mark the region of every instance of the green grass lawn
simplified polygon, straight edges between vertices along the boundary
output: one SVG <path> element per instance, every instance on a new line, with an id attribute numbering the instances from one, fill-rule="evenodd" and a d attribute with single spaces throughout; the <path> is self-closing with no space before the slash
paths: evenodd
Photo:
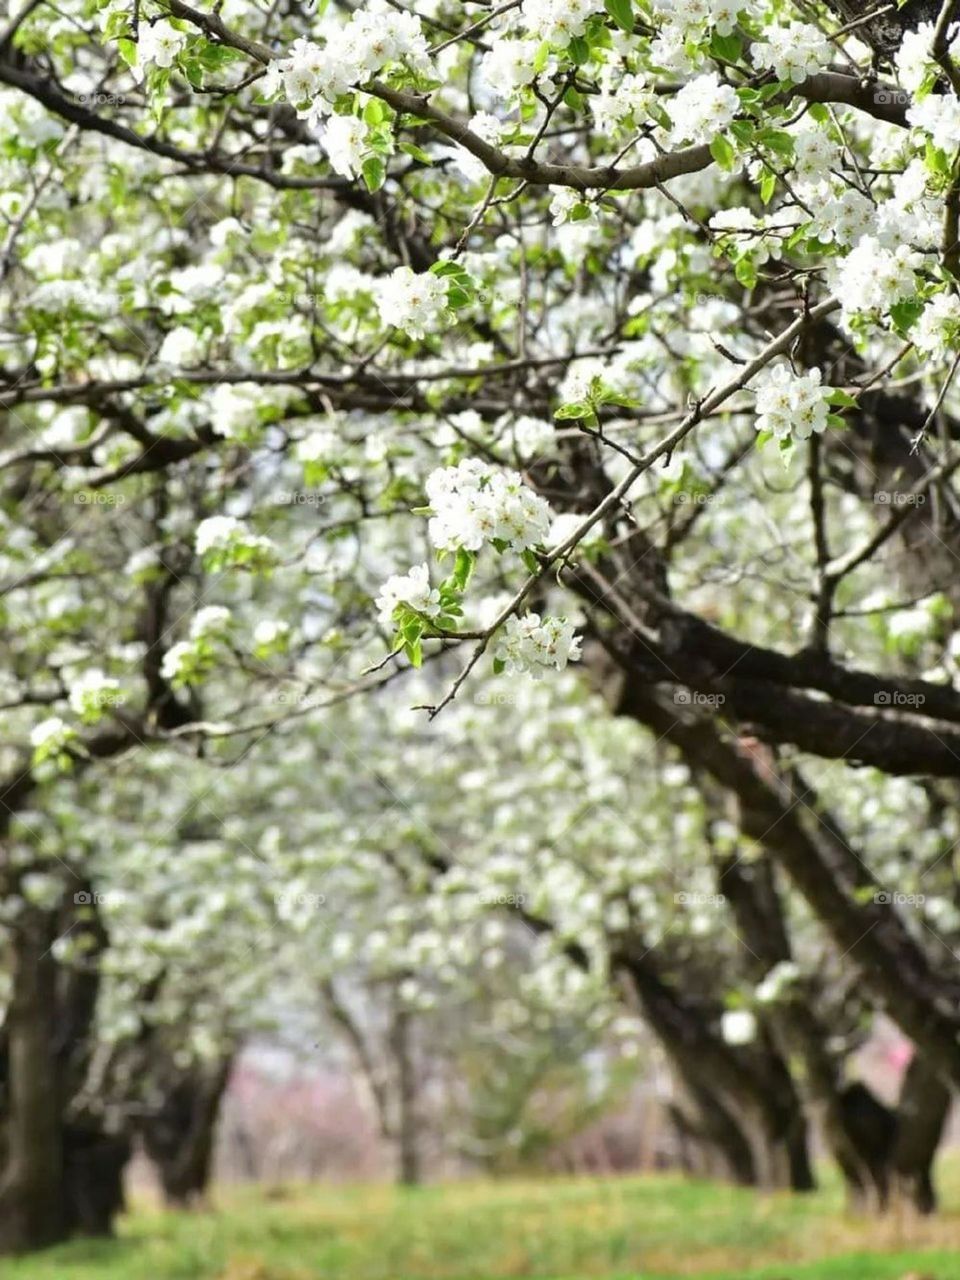
<path id="1" fill-rule="evenodd" d="M 274 1190 L 220 1190 L 214 1211 L 166 1214 L 143 1206 L 123 1221 L 117 1242 L 79 1242 L 0 1265 L 2 1280 L 499 1280 L 525 1276 L 542 1280 L 665 1280 L 695 1276 L 708 1280 L 960 1280 L 960 1166 L 954 1166 L 945 1180 L 945 1211 L 933 1222 L 857 1219 L 844 1216 L 835 1186 L 809 1197 L 771 1196 L 669 1177 L 467 1183 L 405 1191 L 382 1187 L 294 1187 Z"/>

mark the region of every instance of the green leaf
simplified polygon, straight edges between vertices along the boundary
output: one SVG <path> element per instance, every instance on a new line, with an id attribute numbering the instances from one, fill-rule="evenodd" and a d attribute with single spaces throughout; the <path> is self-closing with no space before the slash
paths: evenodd
<path id="1" fill-rule="evenodd" d="M 858 406 L 858 402 L 856 398 L 840 388 L 832 388 L 827 398 L 829 404 L 834 406 L 854 408 Z"/>
<path id="2" fill-rule="evenodd" d="M 421 640 L 419 638 L 414 641 L 404 643 L 404 652 L 413 667 L 417 668 L 421 667 L 423 661 Z"/>
<path id="3" fill-rule="evenodd" d="M 583 65 L 590 59 L 590 46 L 583 37 L 578 36 L 571 41 L 567 49 L 567 53 L 576 66 Z"/>
<path id="4" fill-rule="evenodd" d="M 370 192 L 375 192 L 383 186 L 386 174 L 386 168 L 382 159 L 378 156 L 371 156 L 362 162 L 362 173 L 365 184 Z"/>
<path id="5" fill-rule="evenodd" d="M 569 403 L 560 407 L 554 414 L 554 419 L 562 421 L 571 421 L 585 419 L 591 417 L 593 412 L 590 406 L 585 402 L 578 402 L 574 403 Z"/>
<path id="6" fill-rule="evenodd" d="M 736 279 L 746 288 L 751 289 L 756 285 L 758 277 L 756 269 L 753 263 L 748 259 L 745 258 L 736 263 L 735 270 Z"/>
<path id="7" fill-rule="evenodd" d="M 134 41 L 126 37 L 121 37 L 116 41 L 119 54 L 123 61 L 129 66 L 135 66 L 137 59 L 137 47 Z"/>
<path id="8" fill-rule="evenodd" d="M 741 56 L 742 45 L 738 36 L 733 33 L 725 36 L 714 31 L 709 44 L 710 52 L 716 57 L 729 62 L 737 62 Z"/>
<path id="9" fill-rule="evenodd" d="M 827 423 L 835 429 L 845 429 L 848 425 L 846 421 L 841 415 L 833 413 L 827 414 Z"/>
<path id="10" fill-rule="evenodd" d="M 899 335 L 904 336 L 925 308 L 923 302 L 912 297 L 899 302 L 890 307 L 889 313 Z"/>
<path id="11" fill-rule="evenodd" d="M 775 173 L 768 169 L 765 169 L 760 184 L 760 196 L 762 204 L 768 204 L 775 194 L 777 178 Z"/>
<path id="12" fill-rule="evenodd" d="M 454 582 L 461 592 L 466 590 L 472 574 L 476 560 L 475 553 L 461 547 L 457 549 L 452 576 Z"/>
<path id="13" fill-rule="evenodd" d="M 784 130 L 766 129 L 759 134 L 759 141 L 776 153 L 788 159 L 793 157 L 794 151 L 794 144 L 792 136 Z"/>
<path id="14" fill-rule="evenodd" d="M 363 111 L 363 118 L 366 123 L 371 126 L 375 126 L 384 122 L 387 117 L 387 109 L 384 103 L 380 99 L 374 98 L 370 98 L 365 105 Z"/>
<path id="15" fill-rule="evenodd" d="M 493 672 L 498 675 L 502 673 L 505 669 L 506 664 L 502 659 L 494 658 L 493 661 Z"/>
<path id="16" fill-rule="evenodd" d="M 736 152 L 731 143 L 722 135 L 718 135 L 710 142 L 710 153 L 723 170 L 729 171 L 733 169 L 736 158 Z"/>
<path id="17" fill-rule="evenodd" d="M 417 160 L 424 165 L 431 166 L 434 162 L 431 156 L 422 148 L 414 144 L 407 142 L 401 142 L 399 145 L 399 150 Z"/>
<path id="18" fill-rule="evenodd" d="M 606 11 L 620 29 L 628 33 L 632 33 L 634 26 L 634 18 L 632 0 L 604 0 L 604 7 Z"/>
<path id="19" fill-rule="evenodd" d="M 757 433 L 756 441 L 757 447 L 762 447 L 772 439 L 774 439 L 773 432 L 767 430 L 763 430 Z"/>

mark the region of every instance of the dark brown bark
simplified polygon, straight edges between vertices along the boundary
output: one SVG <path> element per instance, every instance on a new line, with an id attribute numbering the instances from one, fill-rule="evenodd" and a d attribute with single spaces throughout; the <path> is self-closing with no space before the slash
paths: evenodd
<path id="1" fill-rule="evenodd" d="M 157 1169 L 166 1200 L 171 1206 L 188 1207 L 201 1202 L 207 1193 L 211 1176 L 216 1126 L 221 1102 L 229 1081 L 233 1058 L 227 1057 L 218 1061 L 195 1066 L 182 1072 L 171 1069 L 166 1082 L 162 1102 L 142 1125 L 145 1150 Z"/>
<path id="2" fill-rule="evenodd" d="M 897 1108 L 897 1131 L 891 1157 L 893 1183 L 896 1195 L 924 1215 L 933 1212 L 938 1204 L 933 1178 L 933 1164 L 944 1130 L 951 1103 L 951 1092 L 942 1079 L 919 1054 L 915 1054 L 905 1075 Z"/>
<path id="3" fill-rule="evenodd" d="M 31 908 L 24 912 L 14 933 L 11 949 L 13 992 L 7 1019 L 8 1111 L 6 1130 L 6 1165 L 0 1189 L 0 1252 L 15 1253 L 50 1245 L 66 1237 L 66 1223 L 62 1193 L 64 1161 L 61 1124 L 60 1079 L 53 1047 L 55 1032 L 56 990 L 56 965 L 49 948 L 53 940 L 45 914 Z"/>

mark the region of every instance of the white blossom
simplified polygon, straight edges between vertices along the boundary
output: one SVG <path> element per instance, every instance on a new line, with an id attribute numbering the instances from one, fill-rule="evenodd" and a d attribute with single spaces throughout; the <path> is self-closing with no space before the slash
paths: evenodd
<path id="1" fill-rule="evenodd" d="M 447 310 L 447 286 L 442 278 L 430 272 L 414 273 L 410 267 L 402 266 L 397 268 L 388 276 L 378 281 L 377 302 L 381 322 L 385 325 L 392 325 L 414 338 L 423 338 L 427 332 L 437 330 L 442 326 Z"/>
<path id="2" fill-rule="evenodd" d="M 520 617 L 513 615 L 506 620 L 498 634 L 494 651 L 495 662 L 502 663 L 506 671 L 512 673 L 528 672 L 536 678 L 542 677 L 545 668 L 553 668 L 562 672 L 570 661 L 577 660 L 581 655 L 581 640 L 575 635 L 574 624 L 567 619 L 559 617 L 542 617 L 529 611 Z"/>
<path id="3" fill-rule="evenodd" d="M 821 371 L 816 368 L 803 375 L 795 375 L 787 364 L 780 364 L 766 371 L 756 389 L 756 430 L 769 432 L 779 439 L 797 438 L 806 440 L 814 433 L 822 433 L 827 425 L 829 387 L 821 387 Z"/>
<path id="4" fill-rule="evenodd" d="M 721 1036 L 728 1045 L 738 1047 L 751 1043 L 757 1038 L 757 1022 L 754 1014 L 748 1010 L 727 1010 L 721 1016 Z"/>
<path id="5" fill-rule="evenodd" d="M 753 58 L 756 65 L 773 69 L 779 80 L 800 83 L 809 76 L 828 66 L 833 56 L 833 46 L 823 33 L 814 25 L 800 22 L 792 22 L 786 27 L 767 29 L 767 41 L 757 43 L 753 48 Z"/>
<path id="6" fill-rule="evenodd" d="M 383 585 L 375 603 L 382 623 L 388 625 L 392 624 L 394 612 L 399 604 L 405 604 L 411 609 L 430 618 L 436 618 L 440 612 L 440 599 L 439 590 L 431 588 L 428 567 L 425 562 L 412 567 L 406 575 L 393 575 Z"/>
<path id="7" fill-rule="evenodd" d="M 527 486 L 516 472 L 487 464 L 472 457 L 454 467 L 434 471 L 427 480 L 426 489 L 433 515 L 429 523 L 429 533 L 433 545 L 442 550 L 466 549 L 476 551 L 486 542 L 503 544 L 519 552 L 535 547 L 543 542 L 549 530 L 552 514 L 548 503 Z"/>
<path id="8" fill-rule="evenodd" d="M 740 109 L 739 100 L 733 86 L 722 84 L 717 73 L 713 72 L 692 79 L 669 101 L 668 110 L 672 123 L 669 140 L 674 144 L 685 142 L 700 143 L 709 142 L 726 128 Z"/>

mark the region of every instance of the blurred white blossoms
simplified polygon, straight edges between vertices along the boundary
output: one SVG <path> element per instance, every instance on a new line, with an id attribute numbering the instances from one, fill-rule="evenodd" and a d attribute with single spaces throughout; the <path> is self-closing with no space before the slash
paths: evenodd
<path id="1" fill-rule="evenodd" d="M 757 1036 L 757 1023 L 754 1014 L 747 1010 L 726 1010 L 721 1017 L 721 1035 L 726 1044 L 733 1046 L 741 1046 L 751 1043 Z"/>
<path id="2" fill-rule="evenodd" d="M 758 985 L 755 994 L 757 1002 L 761 1004 L 773 1003 L 781 999 L 785 992 L 800 978 L 800 969 L 794 961 L 785 960 L 779 962 L 769 971 Z"/>
<path id="3" fill-rule="evenodd" d="M 361 119 L 351 115 L 331 115 L 321 137 L 321 145 L 328 155 L 331 166 L 336 173 L 348 178 L 355 178 L 360 172 L 366 145 L 366 127 Z"/>
<path id="4" fill-rule="evenodd" d="M 516 472 L 490 465 L 476 458 L 469 458 L 455 467 L 436 470 L 427 479 L 426 490 L 433 513 L 429 526 L 430 539 L 439 550 L 478 550 L 487 542 L 521 552 L 536 547 L 544 541 L 550 528 L 552 513 L 548 503 L 527 486 Z"/>
<path id="5" fill-rule="evenodd" d="M 430 272 L 417 274 L 407 266 L 397 268 L 388 276 L 377 282 L 377 303 L 381 322 L 385 325 L 392 325 L 414 338 L 424 338 L 427 332 L 441 328 L 446 318 L 448 310 L 447 284 L 443 278 Z"/>
<path id="6" fill-rule="evenodd" d="M 925 354 L 941 359 L 957 350 L 958 340 L 960 336 L 960 300 L 953 292 L 940 292 L 929 301 L 910 332 L 910 337 L 917 349 Z"/>
<path id="7" fill-rule="evenodd" d="M 914 92 L 920 89 L 927 75 L 937 75 L 937 69 L 932 59 L 932 50 L 934 38 L 934 24 L 925 22 L 914 31 L 908 30 L 904 32 L 895 60 L 900 82 L 907 91 Z"/>
<path id="8" fill-rule="evenodd" d="M 596 223 L 598 219 L 596 204 L 586 202 L 600 193 L 595 191 L 580 192 L 571 188 L 551 186 L 552 199 L 550 205 L 553 226 L 561 226 L 569 220 Z"/>
<path id="9" fill-rule="evenodd" d="M 167 333 L 157 355 L 158 363 L 174 368 L 189 368 L 202 363 L 204 356 L 204 344 L 201 338 L 191 329 L 185 326 L 180 326 Z"/>
<path id="10" fill-rule="evenodd" d="M 405 61 L 424 71 L 428 70 L 427 43 L 417 16 L 391 8 L 384 0 L 374 0 L 363 9 L 354 11 L 348 23 L 331 35 L 325 47 L 303 38 L 295 40 L 288 57 L 271 64 L 264 82 L 265 93 L 275 93 L 282 87 L 288 100 L 298 108 L 299 114 L 316 118 L 331 113 L 337 98 L 382 71 L 390 63 Z"/>
<path id="11" fill-rule="evenodd" d="M 726 128 L 740 110 L 740 102 L 734 89 L 729 85 L 722 84 L 716 72 L 690 79 L 666 106 L 673 125 L 669 140 L 674 144 L 685 142 L 700 143 L 709 142 Z"/>
<path id="12" fill-rule="evenodd" d="M 863 236 L 847 257 L 840 262 L 834 291 L 841 300 L 845 313 L 889 310 L 890 306 L 917 293 L 915 269 L 923 263 L 922 255 L 905 245 L 898 246 L 896 250 L 885 249 L 874 236 Z"/>
<path id="13" fill-rule="evenodd" d="M 910 124 L 920 129 L 929 136 L 934 146 L 952 155 L 960 146 L 960 99 L 953 93 L 940 95 L 931 93 L 921 101 L 910 106 L 907 115 Z"/>
<path id="14" fill-rule="evenodd" d="M 488 87 L 498 94 L 505 96 L 530 83 L 537 74 L 536 61 L 538 50 L 538 41 L 534 39 L 499 39 L 494 41 L 491 49 L 483 57 L 480 64 L 480 75 Z"/>
<path id="15" fill-rule="evenodd" d="M 541 40 L 560 48 L 566 48 L 572 39 L 584 34 L 587 20 L 596 9 L 591 0 L 523 0 L 521 13 L 527 28 Z"/>
<path id="16" fill-rule="evenodd" d="M 553 668 L 562 672 L 570 661 L 577 660 L 581 655 L 581 640 L 575 635 L 573 623 L 564 618 L 552 617 L 541 618 L 538 614 L 528 612 L 521 617 L 511 616 L 504 624 L 497 637 L 493 658 L 509 673 L 530 672 L 534 678 L 541 678 L 546 668 Z"/>
<path id="17" fill-rule="evenodd" d="M 189 632 L 192 639 L 204 639 L 220 635 L 229 627 L 231 620 L 230 610 L 225 607 L 213 605 L 204 607 L 198 611 L 191 621 Z"/>
<path id="18" fill-rule="evenodd" d="M 172 67 L 177 55 L 187 42 L 187 34 L 172 26 L 170 22 L 162 19 L 150 24 L 144 24 L 140 26 L 137 43 L 137 68 L 143 68 L 151 64 L 164 68 Z"/>
<path id="19" fill-rule="evenodd" d="M 72 710 L 85 721 L 92 722 L 98 719 L 107 706 L 117 705 L 123 701 L 119 683 L 116 679 L 106 676 L 102 670 L 93 668 L 85 671 L 75 680 L 71 682 L 68 701 Z"/>
<path id="20" fill-rule="evenodd" d="M 824 431 L 827 425 L 829 387 L 821 387 L 821 372 L 816 368 L 803 375 L 795 375 L 787 364 L 781 364 L 766 371 L 756 390 L 756 430 L 769 432 L 779 440 L 791 438 L 808 439 L 812 434 Z"/>
<path id="21" fill-rule="evenodd" d="M 800 83 L 810 75 L 829 65 L 833 56 L 833 46 L 819 29 L 807 23 L 793 22 L 786 27 L 767 30 L 767 41 L 757 43 L 753 48 L 753 60 L 760 67 L 773 68 L 778 80 Z"/>
<path id="22" fill-rule="evenodd" d="M 30 740 L 37 758 L 46 758 L 59 752 L 75 737 L 75 731 L 60 717 L 54 716 L 41 721 L 30 730 Z"/>
<path id="23" fill-rule="evenodd" d="M 215 516 L 203 520 L 197 527 L 195 538 L 196 552 L 203 557 L 214 555 L 226 556 L 234 562 L 254 561 L 269 556 L 275 550 L 270 540 L 254 533 L 240 520 L 229 516 Z"/>
<path id="24" fill-rule="evenodd" d="M 375 602 L 381 622 L 387 625 L 392 623 L 395 610 L 400 603 L 429 618 L 436 618 L 440 612 L 440 591 L 431 588 L 428 564 L 422 563 L 411 568 L 406 575 L 392 575 L 384 584 Z"/>

